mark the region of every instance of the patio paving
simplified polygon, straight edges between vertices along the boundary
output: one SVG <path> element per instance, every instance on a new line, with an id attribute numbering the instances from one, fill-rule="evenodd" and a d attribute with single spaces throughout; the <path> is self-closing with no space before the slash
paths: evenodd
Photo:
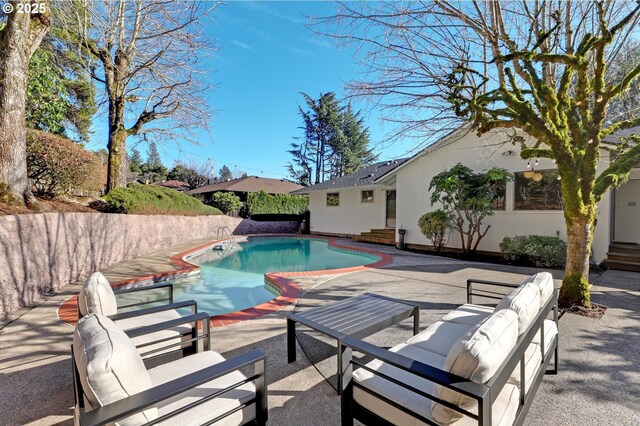
<path id="1" fill-rule="evenodd" d="M 368 291 L 417 302 L 421 305 L 421 329 L 465 301 L 465 280 L 470 277 L 518 282 L 537 269 L 468 262 L 399 251 L 390 247 L 348 242 L 353 245 L 376 249 L 394 255 L 393 263 L 383 268 L 336 276 L 308 277 L 298 282 L 305 293 L 298 304 L 261 318 L 214 329 L 211 347 L 229 357 L 253 348 L 263 349 L 268 355 L 267 375 L 269 386 L 269 423 L 275 425 L 339 425 L 339 398 L 324 376 L 330 377 L 335 367 L 335 353 L 329 341 L 316 339 L 311 333 L 299 332 L 298 361 L 289 365 L 286 360 L 286 314 L 294 309 L 301 310 Z M 526 421 L 530 425 L 580 425 L 587 422 L 591 425 L 640 425 L 640 320 L 640 274 L 617 271 L 608 271 L 592 277 L 594 302 L 610 306 L 605 316 L 598 321 L 566 313 L 560 321 L 560 375 L 545 376 Z M 0 424 L 71 424 L 73 400 L 69 354 L 72 328 L 58 320 L 56 310 L 60 303 L 78 291 L 79 285 L 73 285 L 58 294 L 48 297 L 44 303 L 26 312 L 0 330 Z M 126 275 L 128 271 L 154 270 L 167 267 L 162 257 L 176 252 L 176 247 L 105 269 L 106 275 Z M 386 347 L 396 344 L 411 335 L 411 319 L 399 325 L 370 337 L 370 341 Z M 561 271 L 552 271 L 556 279 L 561 278 Z M 309 355 L 317 365 L 310 362 L 305 353 Z"/>

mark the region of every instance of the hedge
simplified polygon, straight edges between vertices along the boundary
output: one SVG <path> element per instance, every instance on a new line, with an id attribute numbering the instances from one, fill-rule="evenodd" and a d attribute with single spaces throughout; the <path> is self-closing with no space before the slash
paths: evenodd
<path id="1" fill-rule="evenodd" d="M 566 242 L 556 237 L 535 235 L 505 237 L 499 246 L 506 260 L 538 267 L 546 267 L 559 268 L 564 266 L 566 262 L 567 250 L 567 246 Z"/>
<path id="2" fill-rule="evenodd" d="M 34 192 L 39 195 L 50 196 L 69 193 L 73 190 L 102 191 L 106 180 L 106 169 L 96 155 L 86 150 L 82 145 L 56 135 L 31 129 L 27 129 L 26 147 L 28 175 L 33 185 Z"/>
<path id="3" fill-rule="evenodd" d="M 110 211 L 122 213 L 135 214 L 187 215 L 219 215 L 223 213 L 216 208 L 204 204 L 197 199 L 173 189 L 154 185 L 143 185 L 135 183 L 125 188 L 117 188 L 108 193 L 104 198 L 108 205 Z"/>
<path id="4" fill-rule="evenodd" d="M 247 211 L 249 215 L 258 214 L 302 214 L 308 209 L 308 198 L 304 196 L 283 194 L 270 195 L 263 191 L 253 193 L 249 193 L 247 198 L 246 205 Z"/>

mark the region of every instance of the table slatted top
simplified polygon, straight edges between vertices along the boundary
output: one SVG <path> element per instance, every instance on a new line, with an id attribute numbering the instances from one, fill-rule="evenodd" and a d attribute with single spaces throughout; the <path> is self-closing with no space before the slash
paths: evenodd
<path id="1" fill-rule="evenodd" d="M 341 335 L 351 335 L 399 315 L 409 315 L 416 306 L 400 301 L 369 293 L 357 296 L 289 316 L 296 321 L 337 337 Z"/>

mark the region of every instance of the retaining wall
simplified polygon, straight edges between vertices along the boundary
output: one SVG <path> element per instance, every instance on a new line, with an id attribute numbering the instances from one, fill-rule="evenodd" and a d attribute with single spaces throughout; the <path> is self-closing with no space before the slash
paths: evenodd
<path id="1" fill-rule="evenodd" d="M 152 216 L 87 213 L 45 213 L 43 214 L 0 216 L 0 318 L 4 318 L 10 313 L 20 307 L 30 306 L 39 301 L 41 294 L 59 289 L 70 283 L 79 282 L 91 273 L 104 267 L 199 238 L 215 238 L 219 227 L 228 226 L 234 234 L 279 233 L 297 232 L 298 222 L 257 222 L 250 220 L 225 216 Z"/>

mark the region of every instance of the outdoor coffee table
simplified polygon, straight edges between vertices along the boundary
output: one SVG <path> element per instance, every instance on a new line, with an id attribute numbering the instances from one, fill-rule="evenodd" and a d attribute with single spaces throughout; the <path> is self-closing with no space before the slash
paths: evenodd
<path id="1" fill-rule="evenodd" d="M 345 337 L 349 336 L 361 339 L 383 330 L 408 318 L 413 316 L 413 334 L 417 335 L 419 327 L 419 306 L 417 305 L 371 293 L 364 294 L 320 307 L 310 309 L 301 313 L 289 314 L 287 321 L 287 339 L 288 363 L 296 361 L 295 332 L 296 323 L 302 324 L 337 340 L 338 344 L 338 392 L 340 394 L 342 374 L 341 340 Z"/>

